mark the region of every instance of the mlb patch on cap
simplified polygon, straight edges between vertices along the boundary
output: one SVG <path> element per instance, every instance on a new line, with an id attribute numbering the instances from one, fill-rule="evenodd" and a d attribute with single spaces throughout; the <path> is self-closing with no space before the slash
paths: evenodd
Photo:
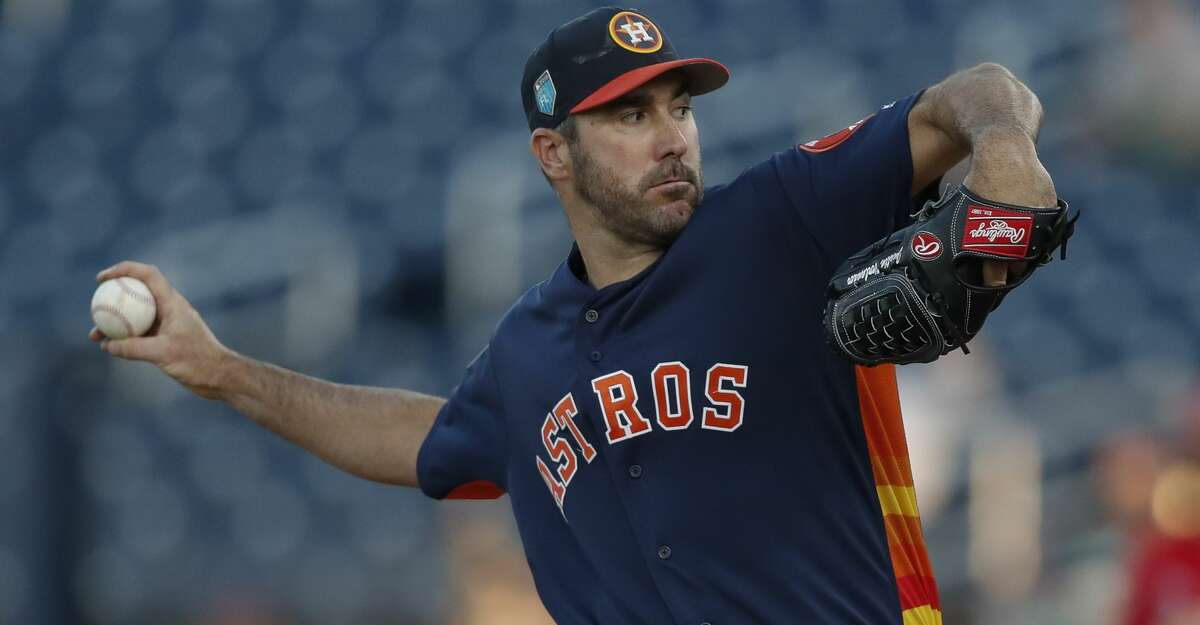
<path id="1" fill-rule="evenodd" d="M 556 127 L 571 114 L 578 113 L 607 104 L 670 70 L 679 70 L 686 76 L 689 92 L 694 96 L 712 91 L 724 85 L 729 79 L 729 72 L 721 63 L 707 58 L 679 58 L 670 41 L 655 22 L 639 12 L 615 7 L 602 7 L 557 27 L 531 54 L 525 66 L 521 86 L 522 99 L 530 130 L 542 127 Z"/>
<path id="2" fill-rule="evenodd" d="M 548 70 L 545 70 L 537 79 L 534 83 L 533 88 L 538 111 L 544 115 L 553 116 L 556 93 L 553 81 Z"/>

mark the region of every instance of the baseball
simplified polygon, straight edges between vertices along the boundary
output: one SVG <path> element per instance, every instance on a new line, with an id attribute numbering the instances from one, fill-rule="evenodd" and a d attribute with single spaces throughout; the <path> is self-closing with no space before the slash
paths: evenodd
<path id="1" fill-rule="evenodd" d="M 130 277 L 121 277 L 104 281 L 96 290 L 91 302 L 91 315 L 96 327 L 108 338 L 119 339 L 145 334 L 156 319 L 157 309 L 155 300 L 148 287 L 140 280 Z"/>

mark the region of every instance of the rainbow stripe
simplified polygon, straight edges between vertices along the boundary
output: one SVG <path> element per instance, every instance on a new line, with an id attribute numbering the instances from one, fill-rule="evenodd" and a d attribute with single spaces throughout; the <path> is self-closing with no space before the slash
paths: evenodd
<path id="1" fill-rule="evenodd" d="M 904 625 L 942 625 L 940 602 L 932 568 L 924 541 L 916 499 L 900 407 L 894 365 L 881 365 L 873 368 L 855 367 L 861 414 L 886 532 L 900 599 Z"/>

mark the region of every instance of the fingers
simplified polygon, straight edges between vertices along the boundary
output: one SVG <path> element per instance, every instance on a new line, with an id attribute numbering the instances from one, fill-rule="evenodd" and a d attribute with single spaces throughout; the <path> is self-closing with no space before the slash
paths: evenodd
<path id="1" fill-rule="evenodd" d="M 1024 275 L 1028 267 L 1028 261 L 1007 261 L 987 260 L 982 263 L 982 275 L 984 285 L 990 287 L 1001 287 L 1006 285 L 1010 276 L 1018 279 Z"/>
<path id="2" fill-rule="evenodd" d="M 983 262 L 982 271 L 983 282 L 985 286 L 992 287 L 998 287 L 1003 286 L 1007 283 L 1008 269 L 1008 263 L 1003 261 L 988 260 Z"/>
<path id="3" fill-rule="evenodd" d="M 96 327 L 93 327 L 89 333 L 88 337 L 91 341 L 96 342 L 101 342 L 106 338 L 104 334 L 99 331 Z"/>
<path id="4" fill-rule="evenodd" d="M 170 284 L 156 266 L 132 261 L 123 261 L 99 272 L 96 277 L 98 282 L 124 276 L 134 277 L 146 284 L 160 307 L 166 303 L 173 290 Z"/>
<path id="5" fill-rule="evenodd" d="M 114 356 L 124 359 L 146 361 L 157 363 L 165 361 L 167 338 L 155 336 L 153 337 L 137 337 L 122 339 L 103 339 L 100 345 L 102 350 Z"/>

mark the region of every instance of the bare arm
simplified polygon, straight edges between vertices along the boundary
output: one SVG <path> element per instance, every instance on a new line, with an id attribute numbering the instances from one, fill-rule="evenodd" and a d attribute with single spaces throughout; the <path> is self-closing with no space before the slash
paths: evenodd
<path id="1" fill-rule="evenodd" d="M 417 486 L 417 454 L 445 399 L 404 390 L 336 384 L 233 354 L 219 398 L 259 424 L 349 473 L 379 482 L 407 486 Z"/>
<path id="2" fill-rule="evenodd" d="M 1057 196 L 1053 182 L 1037 156 L 1035 145 L 1043 120 L 1043 109 L 1036 95 L 1003 66 L 993 63 L 986 63 L 956 73 L 928 89 L 910 112 L 908 122 L 913 165 L 913 194 L 917 193 L 964 158 L 971 158 L 964 184 L 982 197 L 1001 202 L 1026 206 L 1047 207 L 1056 205 Z M 985 279 L 992 283 L 1003 283 L 1006 265 L 990 260 L 985 266 Z"/>
<path id="3" fill-rule="evenodd" d="M 445 400 L 409 391 L 335 384 L 250 359 L 225 348 L 215 337 L 189 302 L 169 284 L 156 267 L 125 261 L 98 274 L 99 281 L 126 275 L 143 280 L 157 299 L 158 317 L 147 336 L 120 340 L 107 340 L 94 328 L 90 335 L 108 353 L 123 358 L 151 362 L 191 391 L 205 398 L 224 401 L 257 423 L 345 471 L 367 479 L 396 485 L 417 486 L 416 459 L 419 450 Z"/>
<path id="4" fill-rule="evenodd" d="M 965 157 L 972 158 L 965 184 L 981 195 L 998 201 L 1033 206 L 1053 206 L 1057 199 L 1051 179 L 1037 157 L 1035 143 L 1043 121 L 1043 109 L 1036 95 L 1004 67 L 993 63 L 985 63 L 957 73 L 928 89 L 910 113 L 908 120 L 914 171 L 913 192 L 918 192 Z"/>

